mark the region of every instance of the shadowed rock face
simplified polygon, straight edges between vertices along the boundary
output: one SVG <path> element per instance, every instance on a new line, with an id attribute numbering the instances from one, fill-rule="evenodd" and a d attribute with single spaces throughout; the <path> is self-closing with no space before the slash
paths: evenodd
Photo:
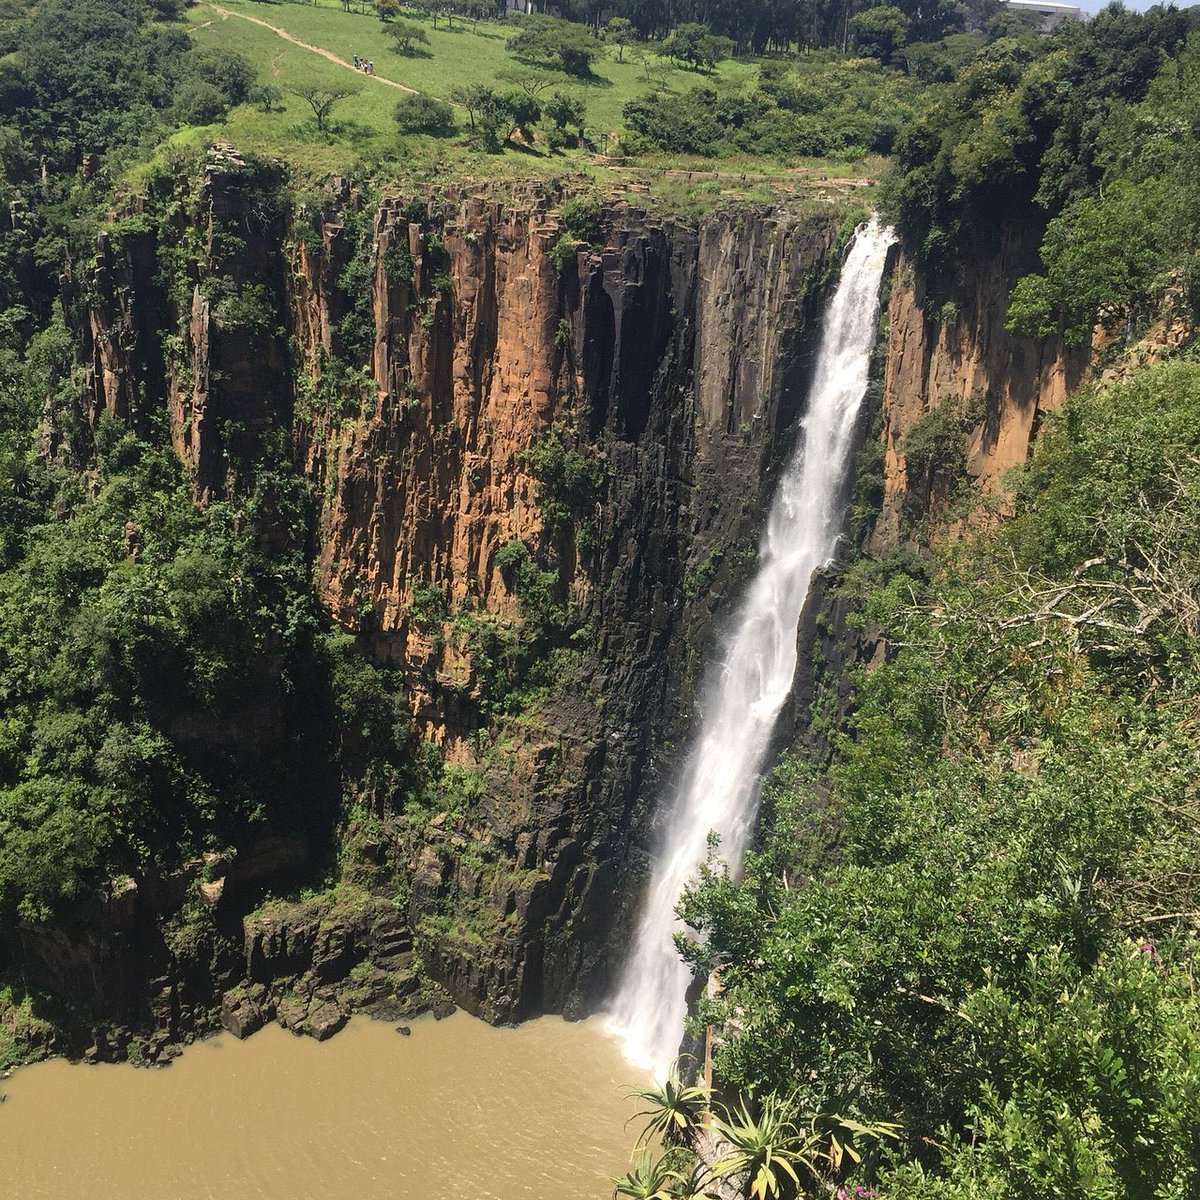
<path id="1" fill-rule="evenodd" d="M 90 377 L 91 423 L 104 411 L 147 429 L 145 413 L 163 405 L 199 504 L 247 487 L 266 440 L 283 432 L 318 501 L 311 546 L 318 597 L 330 620 L 355 633 L 373 657 L 404 669 L 415 731 L 481 786 L 468 809 L 451 804 L 415 836 L 393 830 L 391 797 L 371 796 L 402 866 L 377 889 L 407 899 L 395 940 L 411 935 L 433 985 L 488 1019 L 507 1022 L 543 1011 L 581 1012 L 602 998 L 651 829 L 651 811 L 689 726 L 692 695 L 721 605 L 749 566 L 776 465 L 791 444 L 803 399 L 828 279 L 836 270 L 837 214 L 740 207 L 686 226 L 619 202 L 602 205 L 587 240 L 567 235 L 556 189 L 456 189 L 367 203 L 345 187 L 309 209 L 288 210 L 259 167 L 217 152 L 201 175 L 177 181 L 169 215 L 142 201 L 159 230 L 102 238 L 95 263 L 72 265 L 64 297 Z M 234 888 L 208 898 L 239 961 L 221 980 L 230 1022 L 244 1029 L 271 1012 L 329 1030 L 334 967 L 363 963 L 359 950 L 296 965 L 260 929 L 243 923 L 251 893 Z M 534 696 L 506 715 L 489 704 L 488 665 L 466 627 L 481 623 L 519 632 L 528 614 L 503 552 L 519 539 L 530 549 L 573 633 L 534 652 L 561 651 Z M 587 485 L 555 484 L 538 452 L 553 442 L 595 468 Z M 157 950 L 141 975 L 169 992 L 186 971 Z M 144 1023 L 146 1008 L 127 992 L 110 1017 Z M 150 927 L 156 920 L 150 893 L 136 898 Z M 71 990 L 70 973 L 57 972 L 55 988 Z"/>

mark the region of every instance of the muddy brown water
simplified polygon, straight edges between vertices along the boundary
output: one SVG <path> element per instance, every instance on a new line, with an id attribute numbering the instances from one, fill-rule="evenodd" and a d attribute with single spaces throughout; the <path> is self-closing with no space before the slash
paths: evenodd
<path id="1" fill-rule="evenodd" d="M 425 1017 L 404 1038 L 389 1025 L 357 1017 L 334 1039 L 320 1044 L 271 1025 L 242 1044 L 226 1036 L 192 1046 L 167 1070 L 144 1070 L 122 1065 L 82 1066 L 58 1060 L 26 1067 L 0 1083 L 0 1194 L 13 1200 L 514 1200 L 604 1200 L 612 1195 L 611 1176 L 626 1171 L 636 1127 L 622 1128 L 636 1107 L 625 1092 L 640 1081 L 597 1020 L 576 1024 L 546 1017 L 513 1029 L 495 1029 L 460 1013 L 438 1023 Z"/>

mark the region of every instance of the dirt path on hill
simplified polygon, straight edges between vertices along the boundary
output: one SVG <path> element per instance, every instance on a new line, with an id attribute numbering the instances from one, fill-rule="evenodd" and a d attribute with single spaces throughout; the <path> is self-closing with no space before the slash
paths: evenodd
<path id="1" fill-rule="evenodd" d="M 271 24 L 266 21 L 256 17 L 226 9 L 214 2 L 207 5 L 224 20 L 233 17 L 247 21 L 269 30 L 284 40 L 319 56 L 360 76 L 390 87 L 412 94 L 421 94 L 418 89 L 378 75 L 365 75 L 354 67 L 352 63 L 341 58 L 328 50 L 301 40 L 283 28 Z"/>

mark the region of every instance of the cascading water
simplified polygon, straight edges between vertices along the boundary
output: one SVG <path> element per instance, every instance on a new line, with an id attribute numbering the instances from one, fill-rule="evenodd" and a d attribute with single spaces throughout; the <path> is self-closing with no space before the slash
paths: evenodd
<path id="1" fill-rule="evenodd" d="M 825 315 L 818 357 L 800 440 L 774 497 L 760 548 L 759 569 L 730 632 L 719 674 L 708 683 L 702 728 L 690 753 L 669 815 L 645 906 L 612 1010 L 610 1028 L 622 1038 L 629 1059 L 664 1076 L 676 1054 L 683 1031 L 689 971 L 674 947 L 675 907 L 682 892 L 704 860 L 710 831 L 718 833 L 724 859 L 737 868 L 750 836 L 758 804 L 759 776 L 778 714 L 791 689 L 797 658 L 797 626 L 813 572 L 832 558 L 844 518 L 846 488 L 858 415 L 867 384 L 870 354 L 875 339 L 880 285 L 893 233 L 873 220 L 858 233 L 844 264 L 839 284 Z"/>

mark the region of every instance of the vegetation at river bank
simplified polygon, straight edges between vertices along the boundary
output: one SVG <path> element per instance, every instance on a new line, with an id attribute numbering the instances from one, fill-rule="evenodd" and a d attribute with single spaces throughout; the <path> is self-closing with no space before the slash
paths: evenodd
<path id="1" fill-rule="evenodd" d="M 1200 1050 L 1193 960 L 1198 920 L 1193 863 L 1200 831 L 1193 792 L 1199 683 L 1196 621 L 1199 368 L 1184 361 L 1078 395 L 1044 432 L 1033 461 L 1017 482 L 1019 511 L 1000 527 L 960 539 L 929 560 L 922 575 L 864 560 L 849 571 L 843 587 L 860 592 L 862 620 L 878 623 L 895 649 L 893 661 L 859 677 L 855 711 L 822 780 L 797 763 L 785 764 L 768 793 L 761 844 L 738 884 L 711 866 L 683 910 L 708 940 L 689 954 L 720 969 L 721 996 L 702 1003 L 700 1019 L 721 1030 L 715 1068 L 725 1083 L 788 1097 L 799 1114 L 846 1107 L 859 1121 L 896 1121 L 903 1138 L 875 1179 L 884 1196 L 1187 1195 L 1200 1171 L 1193 1134 L 1200 1119 Z M 808 827 L 818 785 L 840 820 L 835 852 L 814 843 Z M 862 589 L 882 569 L 887 583 Z"/>

